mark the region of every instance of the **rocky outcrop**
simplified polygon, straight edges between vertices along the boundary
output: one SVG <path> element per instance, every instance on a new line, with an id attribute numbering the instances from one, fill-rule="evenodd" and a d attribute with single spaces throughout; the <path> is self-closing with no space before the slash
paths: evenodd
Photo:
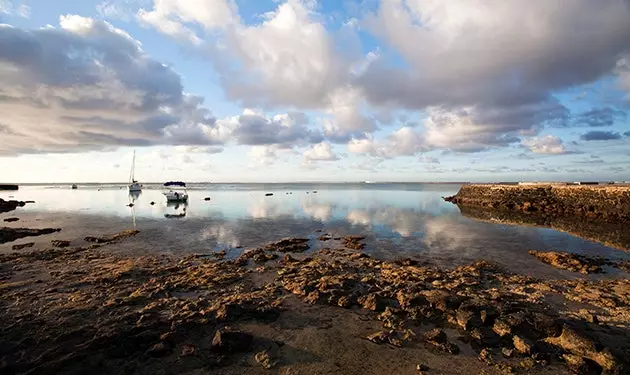
<path id="1" fill-rule="evenodd" d="M 480 184 L 462 186 L 456 195 L 444 199 L 460 206 L 480 207 L 510 211 L 533 212 L 557 216 L 571 216 L 582 217 L 601 222 L 630 222 L 630 187 L 624 186 L 595 185 L 591 186 L 533 185 L 503 185 Z"/>
<path id="2" fill-rule="evenodd" d="M 135 229 L 128 229 L 116 234 L 109 236 L 103 236 L 99 237 L 89 236 L 83 239 L 88 242 L 101 243 L 110 243 L 122 239 L 130 237 L 135 236 L 139 231 Z"/>
<path id="3" fill-rule="evenodd" d="M 550 251 L 546 252 L 542 251 L 530 250 L 529 254 L 534 256 L 539 260 L 554 267 L 584 274 L 597 273 L 603 272 L 601 266 L 607 265 L 608 262 L 604 259 L 600 258 L 587 257 L 582 255 L 563 252 Z"/>
<path id="4" fill-rule="evenodd" d="M 0 230 L 0 244 L 13 241 L 22 238 L 32 236 L 36 236 L 48 234 L 60 231 L 60 228 L 46 228 L 40 229 L 18 228 L 2 227 Z"/>
<path id="5" fill-rule="evenodd" d="M 14 200 L 12 200 L 6 201 L 1 198 L 0 199 L 0 213 L 9 212 L 14 210 L 18 207 L 23 207 L 25 204 L 25 202 Z"/>

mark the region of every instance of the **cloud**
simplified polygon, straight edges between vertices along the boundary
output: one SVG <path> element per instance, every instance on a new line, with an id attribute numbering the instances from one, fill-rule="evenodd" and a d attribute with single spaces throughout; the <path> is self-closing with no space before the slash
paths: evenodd
<path id="1" fill-rule="evenodd" d="M 0 110 L 3 114 L 3 124 L 8 132 L 0 147 L 0 153 L 5 154 L 36 152 L 62 152 L 101 149 L 109 146 L 167 144 L 212 144 L 217 142 L 205 135 L 215 122 L 209 110 L 203 107 L 203 98 L 184 93 L 180 76 L 169 67 L 153 59 L 143 51 L 140 43 L 125 32 L 106 22 L 78 16 L 60 16 L 60 27 L 48 27 L 29 31 L 0 24 Z"/>
<path id="2" fill-rule="evenodd" d="M 625 132 L 623 134 L 625 135 L 623 136 L 630 137 L 630 131 Z"/>
<path id="3" fill-rule="evenodd" d="M 586 141 L 597 141 L 616 140 L 621 139 L 622 135 L 619 133 L 611 131 L 590 131 L 580 136 L 580 139 Z"/>
<path id="4" fill-rule="evenodd" d="M 559 90 L 595 81 L 612 73 L 620 56 L 630 52 L 630 8 L 626 0 L 612 0 L 603 5 L 589 0 L 571 1 L 560 9 L 554 2 L 517 0 L 497 3 L 478 0 L 458 0 L 445 2 L 437 0 L 415 1 L 391 0 L 380 2 L 379 8 L 364 21 L 367 29 L 395 50 L 404 63 L 404 67 L 388 65 L 383 58 L 370 65 L 354 83 L 362 88 L 367 100 L 374 105 L 392 105 L 413 110 L 439 106 L 443 112 L 459 114 L 462 110 L 474 109 L 473 123 L 485 125 L 487 134 L 495 133 L 498 137 L 516 131 L 529 131 L 529 135 L 535 135 L 544 125 L 565 126 L 570 119 L 570 112 L 551 94 Z M 592 45 L 593 49 L 585 49 L 584 45 Z M 573 30 L 587 30 L 578 34 Z"/>
<path id="5" fill-rule="evenodd" d="M 555 136 L 549 135 L 545 135 L 547 136 L 529 138 L 522 141 L 522 144 L 532 152 L 538 154 L 564 154 L 568 153 L 561 139 Z"/>
<path id="6" fill-rule="evenodd" d="M 420 156 L 418 159 L 419 162 L 425 164 L 440 164 L 440 160 L 438 158 L 427 156 Z"/>
<path id="7" fill-rule="evenodd" d="M 246 108 L 241 115 L 218 120 L 215 127 L 211 129 L 211 137 L 225 142 L 232 141 L 237 144 L 254 146 L 275 145 L 285 148 L 290 148 L 296 145 L 313 144 L 323 141 L 323 135 L 309 127 L 309 118 L 302 112 L 292 112 L 274 115 L 270 117 Z"/>
<path id="8" fill-rule="evenodd" d="M 333 151 L 329 142 L 322 142 L 314 145 L 303 153 L 304 161 L 307 163 L 319 161 L 335 161 L 340 159 Z"/>
<path id="9" fill-rule="evenodd" d="M 601 127 L 612 126 L 618 121 L 622 121 L 626 119 L 627 115 L 624 111 L 618 110 L 608 107 L 602 108 L 595 108 L 579 115 L 574 120 L 574 126 Z"/>
<path id="10" fill-rule="evenodd" d="M 347 145 L 350 152 L 356 154 L 368 154 L 375 157 L 384 158 L 393 158 L 401 156 L 412 156 L 420 152 L 428 150 L 425 139 L 422 134 L 418 132 L 411 127 L 405 126 L 395 131 L 383 140 L 374 140 L 370 137 L 363 139 L 351 139 Z"/>
<path id="11" fill-rule="evenodd" d="M 12 15 L 16 15 L 23 18 L 29 18 L 31 13 L 31 7 L 26 4 L 22 3 L 18 5 L 19 4 L 14 4 L 13 0 L 0 0 L 0 15 L 3 14 Z"/>

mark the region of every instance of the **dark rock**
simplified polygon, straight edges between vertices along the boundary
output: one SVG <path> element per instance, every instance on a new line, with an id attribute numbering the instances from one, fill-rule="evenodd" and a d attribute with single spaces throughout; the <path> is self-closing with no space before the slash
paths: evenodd
<path id="1" fill-rule="evenodd" d="M 204 201 L 209 201 L 212 199 L 210 197 L 206 197 L 205 196 Z"/>
<path id="2" fill-rule="evenodd" d="M 9 218 L 5 218 L 4 221 L 7 222 L 14 222 L 19 220 L 19 218 L 15 217 L 11 217 Z"/>
<path id="3" fill-rule="evenodd" d="M 475 328 L 470 331 L 470 336 L 474 339 L 478 341 L 481 346 L 488 347 L 496 347 L 501 343 L 501 338 L 491 329 L 487 327 L 481 327 L 479 328 Z"/>
<path id="4" fill-rule="evenodd" d="M 183 357 L 192 356 L 195 354 L 196 350 L 195 346 L 190 344 L 185 344 L 181 346 L 180 356 Z"/>
<path id="5" fill-rule="evenodd" d="M 88 236 L 83 239 L 88 242 L 101 243 L 109 243 L 118 240 L 134 236 L 139 232 L 139 230 L 133 229 L 128 229 L 116 234 L 110 236 L 96 237 Z"/>
<path id="6" fill-rule="evenodd" d="M 492 354 L 491 350 L 487 348 L 483 348 L 480 352 L 478 356 L 479 360 L 486 363 L 490 365 L 492 365 L 495 363 Z"/>
<path id="7" fill-rule="evenodd" d="M 377 344 L 381 344 L 387 342 L 388 342 L 388 338 L 389 336 L 388 332 L 382 331 L 380 331 L 366 336 L 366 339 Z"/>
<path id="8" fill-rule="evenodd" d="M 503 356 L 507 358 L 511 358 L 514 354 L 514 349 L 510 348 L 508 348 L 504 347 L 503 349 L 502 347 L 502 352 Z"/>
<path id="9" fill-rule="evenodd" d="M 438 328 L 435 328 L 424 333 L 423 335 L 426 341 L 431 343 L 440 344 L 446 344 L 448 340 L 446 333 L 442 330 Z"/>
<path id="10" fill-rule="evenodd" d="M 147 354 L 150 356 L 155 357 L 162 357 L 168 355 L 170 351 L 170 349 L 169 345 L 163 342 L 155 343 L 152 347 L 147 350 Z"/>
<path id="11" fill-rule="evenodd" d="M 14 210 L 18 207 L 22 207 L 27 203 L 25 202 L 13 200 L 6 201 L 1 198 L 0 199 L 0 213 L 9 212 Z"/>
<path id="12" fill-rule="evenodd" d="M 133 207 L 135 205 L 133 203 L 129 203 L 127 206 L 129 207 Z"/>
<path id="13" fill-rule="evenodd" d="M 36 236 L 48 234 L 60 231 L 62 230 L 59 228 L 29 229 L 27 228 L 20 228 L 0 227 L 0 244 L 16 240 L 22 238 L 32 236 Z"/>
<path id="14" fill-rule="evenodd" d="M 244 332 L 227 328 L 223 328 L 216 331 L 211 346 L 213 351 L 224 353 L 237 352 L 243 352 L 248 350 L 252 343 L 253 339 L 252 335 Z"/>
<path id="15" fill-rule="evenodd" d="M 270 251 L 285 252 L 304 252 L 310 248 L 309 243 L 310 240 L 306 238 L 286 238 L 279 241 L 269 244 L 264 247 L 264 250 Z"/>
<path id="16" fill-rule="evenodd" d="M 271 193 L 266 193 L 265 196 L 272 196 L 275 194 Z"/>
<path id="17" fill-rule="evenodd" d="M 550 337 L 544 340 L 550 344 L 559 347 L 568 353 L 578 356 L 584 357 L 591 360 L 596 363 L 607 372 L 613 374 L 619 374 L 623 372 L 622 366 L 618 360 L 614 357 L 608 349 L 598 350 L 602 345 L 584 333 L 580 332 L 565 324 L 562 329 L 561 335 L 557 337 Z"/>
<path id="18" fill-rule="evenodd" d="M 29 243 L 17 244 L 16 244 L 12 246 L 12 250 L 20 250 L 26 248 L 28 248 L 34 246 L 35 243 L 33 242 L 27 242 Z"/>
<path id="19" fill-rule="evenodd" d="M 466 310 L 459 309 L 456 314 L 457 323 L 459 327 L 467 331 L 480 327 L 483 324 L 479 316 L 475 312 Z"/>
<path id="20" fill-rule="evenodd" d="M 155 205 L 155 203 L 156 202 L 152 201 L 151 200 L 150 205 Z"/>
<path id="21" fill-rule="evenodd" d="M 52 246 L 61 248 L 70 246 L 70 241 L 68 240 L 52 240 L 51 243 Z"/>
<path id="22" fill-rule="evenodd" d="M 365 244 L 361 243 L 361 241 L 365 239 L 365 236 L 358 236 L 351 235 L 343 237 L 342 242 L 343 246 L 350 249 L 357 250 L 361 250 L 365 248 Z"/>
<path id="23" fill-rule="evenodd" d="M 383 298 L 375 293 L 371 293 L 366 295 L 360 296 L 357 301 L 363 308 L 368 310 L 381 312 L 384 311 L 387 306 L 387 301 Z"/>

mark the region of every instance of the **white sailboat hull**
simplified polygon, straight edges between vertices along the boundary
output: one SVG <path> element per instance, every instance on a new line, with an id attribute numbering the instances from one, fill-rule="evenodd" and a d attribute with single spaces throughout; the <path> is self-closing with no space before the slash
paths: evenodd
<path id="1" fill-rule="evenodd" d="M 185 202 L 188 200 L 188 196 L 187 192 L 185 192 L 171 191 L 173 190 L 166 192 L 163 193 L 168 201 L 171 202 Z"/>

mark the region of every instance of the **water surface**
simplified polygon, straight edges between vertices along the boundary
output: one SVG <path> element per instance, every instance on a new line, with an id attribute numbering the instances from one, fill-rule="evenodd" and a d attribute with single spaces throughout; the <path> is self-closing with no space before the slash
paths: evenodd
<path id="1" fill-rule="evenodd" d="M 414 257 L 429 260 L 441 265 L 453 266 L 481 259 L 493 260 L 519 272 L 548 277 L 582 277 L 572 273 L 554 269 L 539 262 L 527 254 L 528 249 L 557 250 L 603 256 L 613 259 L 630 259 L 630 254 L 574 235 L 548 228 L 493 223 L 463 216 L 457 206 L 443 201 L 441 197 L 455 194 L 460 186 L 451 184 L 193 184 L 189 189 L 189 204 L 167 205 L 159 185 L 148 185 L 138 196 L 130 196 L 124 185 L 80 185 L 76 191 L 66 185 L 22 186 L 16 192 L 0 192 L 0 197 L 7 199 L 32 200 L 36 202 L 1 217 L 16 216 L 22 220 L 7 225 L 15 227 L 61 227 L 63 231 L 51 235 L 27 238 L 0 246 L 0 251 L 10 251 L 11 244 L 34 241 L 38 245 L 47 245 L 51 239 L 69 239 L 78 243 L 87 235 L 99 235 L 136 227 L 141 234 L 116 246 L 117 251 L 131 251 L 139 253 L 205 253 L 226 248 L 230 256 L 236 256 L 249 247 L 291 236 L 310 237 L 314 249 L 336 244 L 316 240 L 322 231 L 337 236 L 348 234 L 367 234 L 367 252 L 382 258 Z M 609 277 L 628 275 L 612 269 L 610 275 L 590 277 Z"/>

